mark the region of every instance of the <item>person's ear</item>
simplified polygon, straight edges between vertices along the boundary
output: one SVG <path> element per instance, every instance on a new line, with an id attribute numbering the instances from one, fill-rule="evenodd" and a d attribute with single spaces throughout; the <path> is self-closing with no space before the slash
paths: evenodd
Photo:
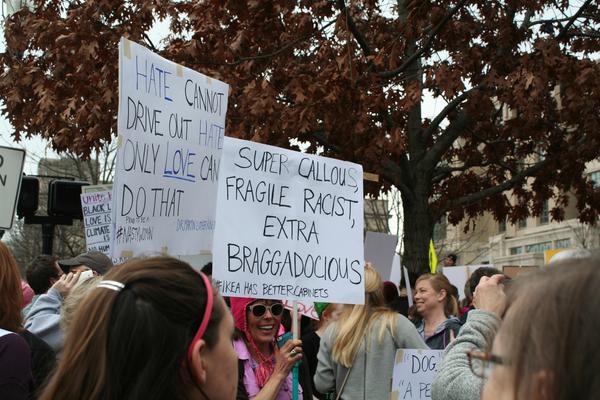
<path id="1" fill-rule="evenodd" d="M 190 362 L 190 366 L 192 375 L 196 381 L 200 385 L 204 385 L 207 380 L 207 369 L 206 362 L 204 358 L 202 353 L 207 349 L 206 343 L 203 339 L 199 339 L 194 345 L 192 350 L 192 354 Z"/>
<path id="2" fill-rule="evenodd" d="M 438 293 L 437 299 L 441 302 L 442 301 L 447 297 L 447 293 L 445 289 L 441 289 Z"/>

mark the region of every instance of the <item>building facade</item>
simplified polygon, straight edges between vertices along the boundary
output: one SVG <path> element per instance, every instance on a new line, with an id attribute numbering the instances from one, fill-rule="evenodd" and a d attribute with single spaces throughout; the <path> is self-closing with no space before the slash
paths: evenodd
<path id="1" fill-rule="evenodd" d="M 436 227 L 434 234 L 434 241 L 439 260 L 449 253 L 455 253 L 458 257 L 457 265 L 482 264 L 491 264 L 499 268 L 506 266 L 543 266 L 545 262 L 544 253 L 548 250 L 577 249 L 593 249 L 600 248 L 600 227 L 579 222 L 574 198 L 572 198 L 565 210 L 563 221 L 552 221 L 549 211 L 553 208 L 552 199 L 545 204 L 540 215 L 519 221 L 515 224 L 496 221 L 490 214 L 486 214 L 471 223 L 469 230 L 465 233 L 465 224 L 451 226 L 442 221 Z M 600 162 L 595 161 L 588 164 L 586 173 L 596 186 L 600 186 Z"/>

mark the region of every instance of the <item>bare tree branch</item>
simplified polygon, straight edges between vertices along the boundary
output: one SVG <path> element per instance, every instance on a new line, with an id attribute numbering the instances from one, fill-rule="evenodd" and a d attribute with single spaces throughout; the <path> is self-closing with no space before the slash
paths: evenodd
<path id="1" fill-rule="evenodd" d="M 199 61 L 203 64 L 235 66 L 247 61 L 267 59 L 274 57 L 293 47 L 297 44 L 310 38 L 317 32 L 321 32 L 336 22 L 336 19 L 333 20 L 323 25 L 320 29 L 313 33 L 299 37 L 299 38 L 290 42 L 286 44 L 274 51 L 269 53 L 263 53 L 255 56 L 245 57 L 240 58 L 236 61 L 223 63 L 219 62 L 205 62 Z"/>
<path id="2" fill-rule="evenodd" d="M 591 0 L 586 0 L 575 14 L 573 14 L 565 26 L 563 26 L 560 32 L 556 38 L 558 40 L 560 40 L 564 38 L 570 28 L 583 12 L 588 5 L 593 1 Z"/>
<path id="3" fill-rule="evenodd" d="M 445 152 L 451 147 L 454 142 L 473 122 L 471 118 L 464 112 L 459 114 L 457 118 L 446 128 L 444 132 L 427 152 L 427 153 L 419 163 L 419 169 L 424 171 L 433 170 L 438 163 Z"/>
<path id="4" fill-rule="evenodd" d="M 345 17 L 348 27 L 361 48 L 366 57 L 372 54 L 371 49 L 365 37 L 355 24 L 354 20 L 350 14 L 344 0 L 337 0 L 336 5 L 340 12 L 345 13 Z"/>
<path id="5" fill-rule="evenodd" d="M 426 139 L 432 136 L 435 131 L 439 126 L 444 119 L 448 116 L 450 112 L 454 111 L 473 91 L 481 89 L 484 86 L 478 85 L 465 91 L 460 95 L 456 97 L 443 108 L 440 112 L 431 122 L 431 123 L 424 133 L 424 136 Z"/>
<path id="6" fill-rule="evenodd" d="M 408 58 L 404 63 L 394 70 L 378 72 L 378 75 L 383 78 L 386 79 L 392 78 L 405 71 L 413 62 L 424 54 L 430 47 L 437 34 L 451 19 L 468 0 L 462 0 L 454 6 L 449 12 L 431 31 L 422 47 Z"/>
<path id="7" fill-rule="evenodd" d="M 533 176 L 547 165 L 547 159 L 544 159 L 518 173 L 511 178 L 498 185 L 458 198 L 447 203 L 441 212 L 447 212 L 452 209 L 459 207 L 463 207 L 472 204 L 485 198 L 491 196 L 498 194 L 510 189 L 520 182 L 521 182 L 528 177 Z"/>

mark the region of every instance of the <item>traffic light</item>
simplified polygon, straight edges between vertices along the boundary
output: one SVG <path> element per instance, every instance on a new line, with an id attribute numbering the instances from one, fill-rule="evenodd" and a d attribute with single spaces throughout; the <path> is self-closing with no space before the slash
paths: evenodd
<path id="1" fill-rule="evenodd" d="M 48 192 L 48 206 L 47 210 L 49 216 L 60 216 L 69 217 L 77 219 L 83 219 L 80 196 L 82 192 L 82 187 L 90 184 L 86 182 L 66 180 L 54 180 L 50 182 Z"/>
<path id="2" fill-rule="evenodd" d="M 35 215 L 39 205 L 38 201 L 40 184 L 38 179 L 34 177 L 23 176 L 22 178 L 19 196 L 17 206 L 17 215 L 20 217 L 31 216 Z"/>

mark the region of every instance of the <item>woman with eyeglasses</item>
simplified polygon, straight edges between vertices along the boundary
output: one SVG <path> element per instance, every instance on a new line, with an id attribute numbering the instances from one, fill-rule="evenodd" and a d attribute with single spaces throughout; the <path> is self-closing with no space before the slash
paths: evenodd
<path id="1" fill-rule="evenodd" d="M 515 279 L 508 295 L 508 307 L 499 331 L 494 340 L 491 352 L 470 354 L 472 372 L 488 378 L 482 392 L 482 400 L 502 399 L 519 400 L 529 399 L 560 400 L 574 399 L 587 400 L 600 399 L 600 380 L 598 374 L 600 367 L 600 347 L 597 342 L 600 329 L 600 260 L 589 258 L 546 267 L 542 271 Z"/>
<path id="2" fill-rule="evenodd" d="M 237 384 L 236 355 L 231 344 L 233 332 L 233 320 L 221 296 L 215 291 L 209 278 L 195 271 L 186 262 L 166 257 L 133 260 L 111 269 L 97 285 L 84 298 L 74 316 L 67 333 L 62 357 L 56 370 L 40 400 L 59 400 L 82 399 L 90 400 L 145 399 L 193 399 L 234 400 Z"/>
<path id="3" fill-rule="evenodd" d="M 285 400 L 292 399 L 292 376 L 291 372 L 294 365 L 302 359 L 302 349 L 300 340 L 288 340 L 279 350 L 276 340 L 280 327 L 284 307 L 281 301 L 231 297 L 230 301 L 236 329 L 236 339 L 233 344 L 239 360 L 238 365 L 239 378 L 237 399 L 272 400 Z M 307 388 L 299 387 L 299 399 L 313 397 L 306 395 Z"/>

